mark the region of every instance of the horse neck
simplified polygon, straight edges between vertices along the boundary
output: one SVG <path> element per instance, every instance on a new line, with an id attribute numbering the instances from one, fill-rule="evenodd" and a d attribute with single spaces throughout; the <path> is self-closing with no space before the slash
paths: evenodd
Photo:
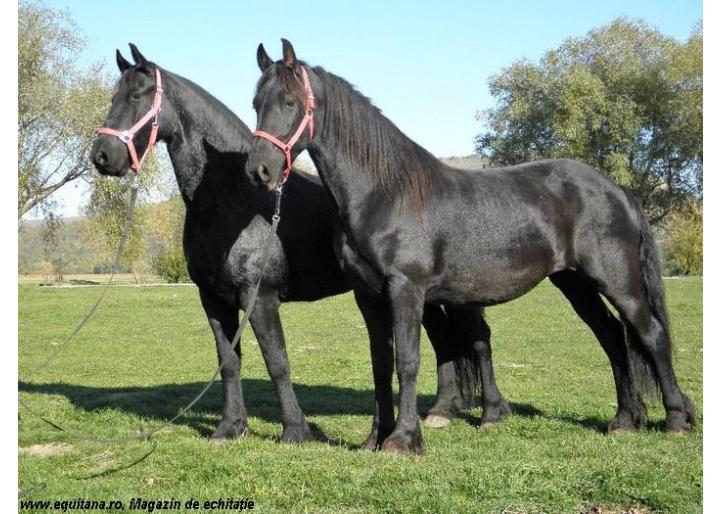
<path id="1" fill-rule="evenodd" d="M 320 75 L 326 94 L 326 102 L 320 126 L 308 148 L 310 154 L 326 186 L 334 198 L 342 216 L 350 219 L 354 213 L 363 212 L 362 206 L 372 197 L 374 205 L 384 197 L 391 205 L 401 207 L 406 198 L 416 207 L 422 206 L 428 189 L 446 178 L 446 167 L 426 150 L 409 138 L 345 80 L 321 70 Z"/>
<path id="2" fill-rule="evenodd" d="M 350 223 L 353 216 L 361 211 L 362 203 L 373 193 L 374 183 L 352 151 L 323 129 L 331 124 L 336 127 L 346 124 L 332 109 L 326 109 L 320 125 L 321 130 L 317 130 L 307 149 L 325 186 L 333 198 L 341 218 Z M 323 76 L 322 81 L 328 80 Z"/>
<path id="3" fill-rule="evenodd" d="M 350 159 L 331 145 L 318 138 L 308 148 L 308 152 L 324 185 L 334 200 L 341 218 L 348 220 L 352 215 L 360 212 L 359 208 L 373 192 L 373 184 L 357 166 L 353 166 Z"/>
<path id="4" fill-rule="evenodd" d="M 163 100 L 169 104 L 173 114 L 171 124 L 163 133 L 180 191 L 186 204 L 193 201 L 197 187 L 203 180 L 205 174 L 214 172 L 219 174 L 223 166 L 221 154 L 230 152 L 247 155 L 252 137 L 249 128 L 225 106 L 201 88 L 188 80 L 168 72 L 164 72 L 163 76 L 165 95 Z M 235 171 L 233 179 L 243 181 L 245 176 L 241 169 Z M 208 145 L 218 151 L 211 154 L 207 150 Z"/>

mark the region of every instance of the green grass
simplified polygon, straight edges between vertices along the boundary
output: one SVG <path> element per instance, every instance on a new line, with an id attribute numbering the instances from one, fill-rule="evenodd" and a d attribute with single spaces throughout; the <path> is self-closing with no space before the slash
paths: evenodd
<path id="1" fill-rule="evenodd" d="M 121 499 L 126 505 L 133 496 L 147 499 L 210 500 L 224 497 L 253 498 L 258 512 L 576 512 L 593 507 L 620 510 L 639 505 L 653 512 L 681 513 L 702 511 L 702 278 L 666 280 L 675 345 L 674 364 L 681 386 L 696 402 L 700 419 L 695 434 L 680 438 L 659 431 L 664 415 L 659 405 L 650 408 L 650 427 L 630 436 L 608 436 L 601 433 L 616 409 L 611 371 L 601 348 L 559 293 L 547 281 L 520 300 L 488 310 L 498 384 L 517 412 L 493 428 L 476 429 L 479 409 L 472 410 L 444 430 L 424 430 L 427 453 L 420 457 L 405 457 L 355 450 L 368 432 L 373 395 L 368 345 L 362 318 L 349 294 L 310 304 L 284 305 L 282 314 L 296 391 L 309 421 L 326 440 L 299 446 L 281 443 L 278 404 L 253 335 L 247 331 L 244 343 L 243 377 L 252 433 L 247 439 L 216 445 L 206 439 L 219 419 L 222 392 L 216 383 L 192 413 L 154 438 L 156 449 L 136 464 L 152 447 L 147 443 L 100 445 L 85 443 L 56 430 L 20 409 L 18 446 L 66 442 L 66 452 L 42 456 L 33 452 L 19 454 L 19 487 L 32 499 Z M 19 369 L 21 397 L 35 409 L 60 423 L 98 437 L 118 437 L 157 426 L 177 412 L 209 379 L 216 361 L 213 341 L 194 287 L 118 288 L 111 290 L 96 316 L 50 366 L 36 373 L 28 384 L 27 373 L 52 353 L 93 301 L 99 288 L 58 289 L 23 284 L 19 288 Z M 434 356 L 424 335 L 418 388 L 421 410 L 430 407 L 435 390 Z"/>

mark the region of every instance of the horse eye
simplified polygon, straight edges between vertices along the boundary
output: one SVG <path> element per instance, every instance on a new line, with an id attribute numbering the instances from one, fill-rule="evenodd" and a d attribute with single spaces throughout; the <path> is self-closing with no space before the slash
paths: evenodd
<path id="1" fill-rule="evenodd" d="M 295 104 L 294 100 L 291 98 L 287 98 L 285 101 L 285 105 L 289 107 L 293 107 Z"/>
<path id="2" fill-rule="evenodd" d="M 133 100 L 134 99 L 137 100 L 141 98 L 143 96 L 138 92 L 131 94 Z"/>

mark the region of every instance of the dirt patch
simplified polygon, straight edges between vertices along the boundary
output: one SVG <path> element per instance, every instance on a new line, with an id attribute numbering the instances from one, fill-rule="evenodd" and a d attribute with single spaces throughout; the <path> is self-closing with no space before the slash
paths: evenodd
<path id="1" fill-rule="evenodd" d="M 25 447 L 18 447 L 18 453 L 44 457 L 64 454 L 72 450 L 73 446 L 65 443 L 47 443 L 43 444 L 36 444 Z"/>

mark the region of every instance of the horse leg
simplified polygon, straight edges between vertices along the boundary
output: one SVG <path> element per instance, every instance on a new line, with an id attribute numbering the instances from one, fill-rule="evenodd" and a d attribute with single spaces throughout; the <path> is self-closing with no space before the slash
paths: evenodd
<path id="1" fill-rule="evenodd" d="M 281 411 L 281 421 L 283 428 L 282 441 L 300 443 L 311 440 L 312 436 L 302 411 L 299 406 L 290 378 L 290 367 L 279 312 L 279 301 L 276 295 L 262 295 L 257 298 L 255 306 L 249 320 L 258 341 L 267 369 L 279 398 Z"/>
<path id="2" fill-rule="evenodd" d="M 647 411 L 634 383 L 630 368 L 623 324 L 609 311 L 592 282 L 583 274 L 567 270 L 550 275 L 550 280 L 564 294 L 580 317 L 590 328 L 600 343 L 610 361 L 616 388 L 618 408 L 615 417 L 608 423 L 608 433 L 634 431 L 647 422 Z"/>
<path id="3" fill-rule="evenodd" d="M 395 426 L 392 386 L 393 355 L 392 350 L 392 323 L 386 303 L 361 291 L 355 290 L 355 296 L 357 304 L 364 318 L 369 335 L 374 385 L 375 405 L 375 412 L 370 433 L 361 446 L 363 449 L 372 450 L 378 449 L 386 438 L 393 430 Z"/>
<path id="4" fill-rule="evenodd" d="M 482 394 L 481 399 L 483 411 L 480 421 L 481 426 L 498 422 L 511 411 L 510 406 L 502 397 L 495 380 L 490 342 L 491 329 L 484 318 L 484 312 L 482 307 L 453 307 L 448 310 L 455 333 L 462 331 L 462 342 L 474 355 L 473 361 L 479 369 L 479 373 L 482 386 Z M 469 371 L 478 374 L 477 368 Z"/>
<path id="5" fill-rule="evenodd" d="M 680 389 L 673 370 L 671 359 L 671 336 L 664 292 L 659 254 L 649 224 L 640 207 L 631 196 L 627 195 L 633 215 L 628 215 L 629 220 L 634 217 L 638 225 L 637 239 L 628 237 L 632 232 L 630 221 L 625 228 L 621 223 L 618 230 L 621 236 L 610 244 L 603 244 L 594 253 L 590 247 L 586 255 L 593 255 L 584 265 L 586 271 L 599 285 L 600 292 L 606 296 L 617 310 L 626 326 L 631 350 L 631 369 L 641 389 L 651 384 L 660 388 L 666 413 L 666 431 L 685 434 L 695 422 L 695 410 L 693 402 Z"/>
<path id="6" fill-rule="evenodd" d="M 395 277 L 389 281 L 388 287 L 393 323 L 393 329 L 396 348 L 396 358 L 400 397 L 398 416 L 395 428 L 382 445 L 382 450 L 400 453 L 422 453 L 424 448 L 417 409 L 417 398 L 416 383 L 420 360 L 419 351 L 420 328 L 425 298 L 424 289 L 405 277 Z"/>
<path id="7" fill-rule="evenodd" d="M 236 345 L 235 352 L 231 348 L 232 340 L 238 327 L 238 311 L 211 293 L 201 289 L 200 294 L 201 301 L 215 338 L 218 361 L 222 366 L 221 373 L 224 400 L 221 420 L 217 428 L 211 436 L 212 439 L 219 440 L 248 435 L 247 412 L 245 406 L 239 377 L 241 356 L 240 345 Z"/>
<path id="8" fill-rule="evenodd" d="M 448 317 L 441 306 L 426 304 L 424 310 L 422 322 L 436 355 L 437 371 L 437 396 L 435 404 L 429 409 L 428 414 L 424 422 L 425 426 L 436 428 L 444 428 L 449 426 L 452 419 L 465 407 L 456 383 L 458 378 L 455 367 L 455 360 L 459 358 L 456 340 Z"/>
<path id="9" fill-rule="evenodd" d="M 661 391 L 663 404 L 666 412 L 666 431 L 681 434 L 690 431 L 695 422 L 695 410 L 693 402 L 680 389 L 672 367 L 669 328 L 663 318 L 653 311 L 648 304 L 642 287 L 621 291 L 608 291 L 607 295 L 611 302 L 620 313 L 628 328 L 629 340 L 638 359 L 642 359 L 647 366 L 643 369 L 635 365 L 634 369 L 646 370 L 658 384 Z"/>

